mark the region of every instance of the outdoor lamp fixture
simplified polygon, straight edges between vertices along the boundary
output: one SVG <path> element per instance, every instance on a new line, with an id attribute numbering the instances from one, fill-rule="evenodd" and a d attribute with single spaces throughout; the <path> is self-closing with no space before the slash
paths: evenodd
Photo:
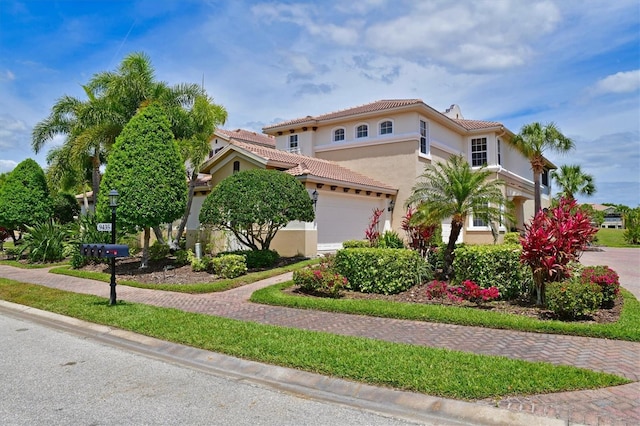
<path id="1" fill-rule="evenodd" d="M 318 194 L 317 190 L 314 189 L 314 190 L 311 195 L 312 200 L 314 207 L 317 205 L 318 198 L 319 194 Z"/>
<path id="2" fill-rule="evenodd" d="M 118 191 L 111 189 L 108 195 L 109 201 L 109 205 L 111 208 L 111 244 L 115 244 L 116 240 L 116 210 L 118 203 L 118 199 L 119 195 Z M 116 288 L 115 265 L 115 257 L 110 258 L 111 265 L 110 298 L 109 305 L 116 305 Z"/>
<path id="3" fill-rule="evenodd" d="M 388 208 L 388 212 L 392 212 L 395 206 L 395 201 L 396 200 L 392 199 L 389 201 Z"/>

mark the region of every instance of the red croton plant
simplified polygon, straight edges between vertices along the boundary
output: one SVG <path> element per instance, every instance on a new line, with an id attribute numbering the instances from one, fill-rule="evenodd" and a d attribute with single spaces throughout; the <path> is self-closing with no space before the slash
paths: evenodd
<path id="1" fill-rule="evenodd" d="M 430 242 L 437 228 L 440 224 L 427 225 L 423 224 L 414 225 L 410 223 L 411 219 L 415 213 L 414 208 L 409 208 L 402 221 L 401 228 L 406 232 L 410 248 L 419 252 L 425 258 L 430 249 Z"/>
<path id="2" fill-rule="evenodd" d="M 525 227 L 525 234 L 521 239 L 522 248 L 521 261 L 532 269 L 538 305 L 545 305 L 545 283 L 559 281 L 568 277 L 570 273 L 568 266 L 569 262 L 577 260 L 582 252 L 592 240 L 597 229 L 591 226 L 589 215 L 579 209 L 575 200 L 561 198 L 557 207 L 552 208 L 547 212 L 540 210 L 529 225 Z"/>

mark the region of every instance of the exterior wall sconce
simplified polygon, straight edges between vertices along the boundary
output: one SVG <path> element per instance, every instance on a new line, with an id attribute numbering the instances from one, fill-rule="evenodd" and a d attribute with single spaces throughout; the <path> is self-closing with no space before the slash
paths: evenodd
<path id="1" fill-rule="evenodd" d="M 392 212 L 395 206 L 395 200 L 393 199 L 392 198 L 389 202 L 387 210 L 389 211 L 387 212 Z"/>
<path id="2" fill-rule="evenodd" d="M 318 198 L 319 195 L 317 190 L 314 190 L 311 195 L 312 202 L 315 208 L 317 204 Z"/>

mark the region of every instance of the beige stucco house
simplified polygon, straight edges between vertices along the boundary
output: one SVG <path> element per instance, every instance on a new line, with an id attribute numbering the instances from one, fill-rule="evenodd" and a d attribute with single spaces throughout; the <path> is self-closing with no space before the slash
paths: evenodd
<path id="1" fill-rule="evenodd" d="M 498 122 L 465 119 L 456 104 L 443 112 L 439 112 L 418 99 L 385 100 L 317 116 L 308 116 L 264 127 L 262 134 L 241 130 L 217 130 L 211 144 L 211 155 L 200 171 L 207 176 L 199 188 L 187 229 L 192 233 L 198 229 L 197 217 L 205 194 L 221 180 L 236 171 L 256 167 L 280 170 L 295 176 L 305 185 L 311 197 L 317 197 L 315 223 L 292 223 L 277 235 L 272 247 L 284 255 L 299 253 L 308 255 L 340 248 L 343 240 L 362 239 L 374 208 L 381 208 L 384 212 L 381 222 L 383 228 L 399 231 L 405 211 L 403 207 L 415 183 L 427 164 L 446 160 L 449 156 L 459 154 L 465 156 L 471 165 L 478 167 L 484 164 L 503 182 L 505 195 L 515 206 L 516 223 L 498 225 L 503 234 L 509 226 L 520 229 L 533 214 L 534 187 L 530 162 L 509 143 L 515 134 Z M 459 239 L 468 243 L 492 243 L 491 227 L 471 215 Z M 550 202 L 548 172 L 542 178 L 542 204 L 547 207 Z M 447 240 L 450 224 L 443 222 L 443 238 Z"/>

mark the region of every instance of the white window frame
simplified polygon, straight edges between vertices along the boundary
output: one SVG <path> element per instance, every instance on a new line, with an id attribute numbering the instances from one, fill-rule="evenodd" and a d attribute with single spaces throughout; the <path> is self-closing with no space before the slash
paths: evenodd
<path id="1" fill-rule="evenodd" d="M 379 122 L 378 123 L 378 135 L 381 136 L 393 135 L 394 133 L 394 124 L 393 120 L 389 119 L 385 119 Z M 391 124 L 390 125 L 390 131 L 389 131 L 385 133 L 382 132 L 382 125 L 387 123 Z"/>
<path id="2" fill-rule="evenodd" d="M 419 123 L 419 151 L 420 155 L 428 156 L 430 153 L 429 127 L 429 122 L 425 119 L 420 118 Z M 423 149 L 423 141 L 424 143 L 424 152 Z M 424 128 L 422 127 L 424 122 Z"/>
<path id="3" fill-rule="evenodd" d="M 469 222 L 468 229 L 471 230 L 480 230 L 485 231 L 490 229 L 489 223 L 485 223 L 483 219 L 478 218 L 476 218 L 472 211 L 469 217 Z M 476 224 L 476 220 L 478 221 L 482 221 L 483 224 Z"/>
<path id="4" fill-rule="evenodd" d="M 288 148 L 289 152 L 295 153 L 300 152 L 299 143 L 299 139 L 297 134 L 291 134 L 289 135 L 288 144 Z"/>
<path id="5" fill-rule="evenodd" d="M 332 142 L 342 142 L 346 140 L 346 129 L 343 127 L 339 128 L 333 129 L 332 134 Z M 339 131 L 342 131 L 342 139 L 337 139 L 337 137 L 336 137 Z"/>
<path id="6" fill-rule="evenodd" d="M 470 158 L 470 162 L 472 167 L 481 167 L 484 165 L 488 165 L 488 137 L 477 137 L 471 139 L 469 152 Z M 481 154 L 484 153 L 484 162 L 481 164 L 474 164 L 474 154 Z M 474 143 L 478 142 L 484 145 L 484 150 L 474 151 Z"/>
<path id="7" fill-rule="evenodd" d="M 356 139 L 364 139 L 369 137 L 369 125 L 366 123 L 362 123 L 355 126 L 355 135 Z M 358 130 L 362 127 L 364 127 L 366 131 L 366 134 L 363 136 L 360 135 L 360 131 Z"/>

